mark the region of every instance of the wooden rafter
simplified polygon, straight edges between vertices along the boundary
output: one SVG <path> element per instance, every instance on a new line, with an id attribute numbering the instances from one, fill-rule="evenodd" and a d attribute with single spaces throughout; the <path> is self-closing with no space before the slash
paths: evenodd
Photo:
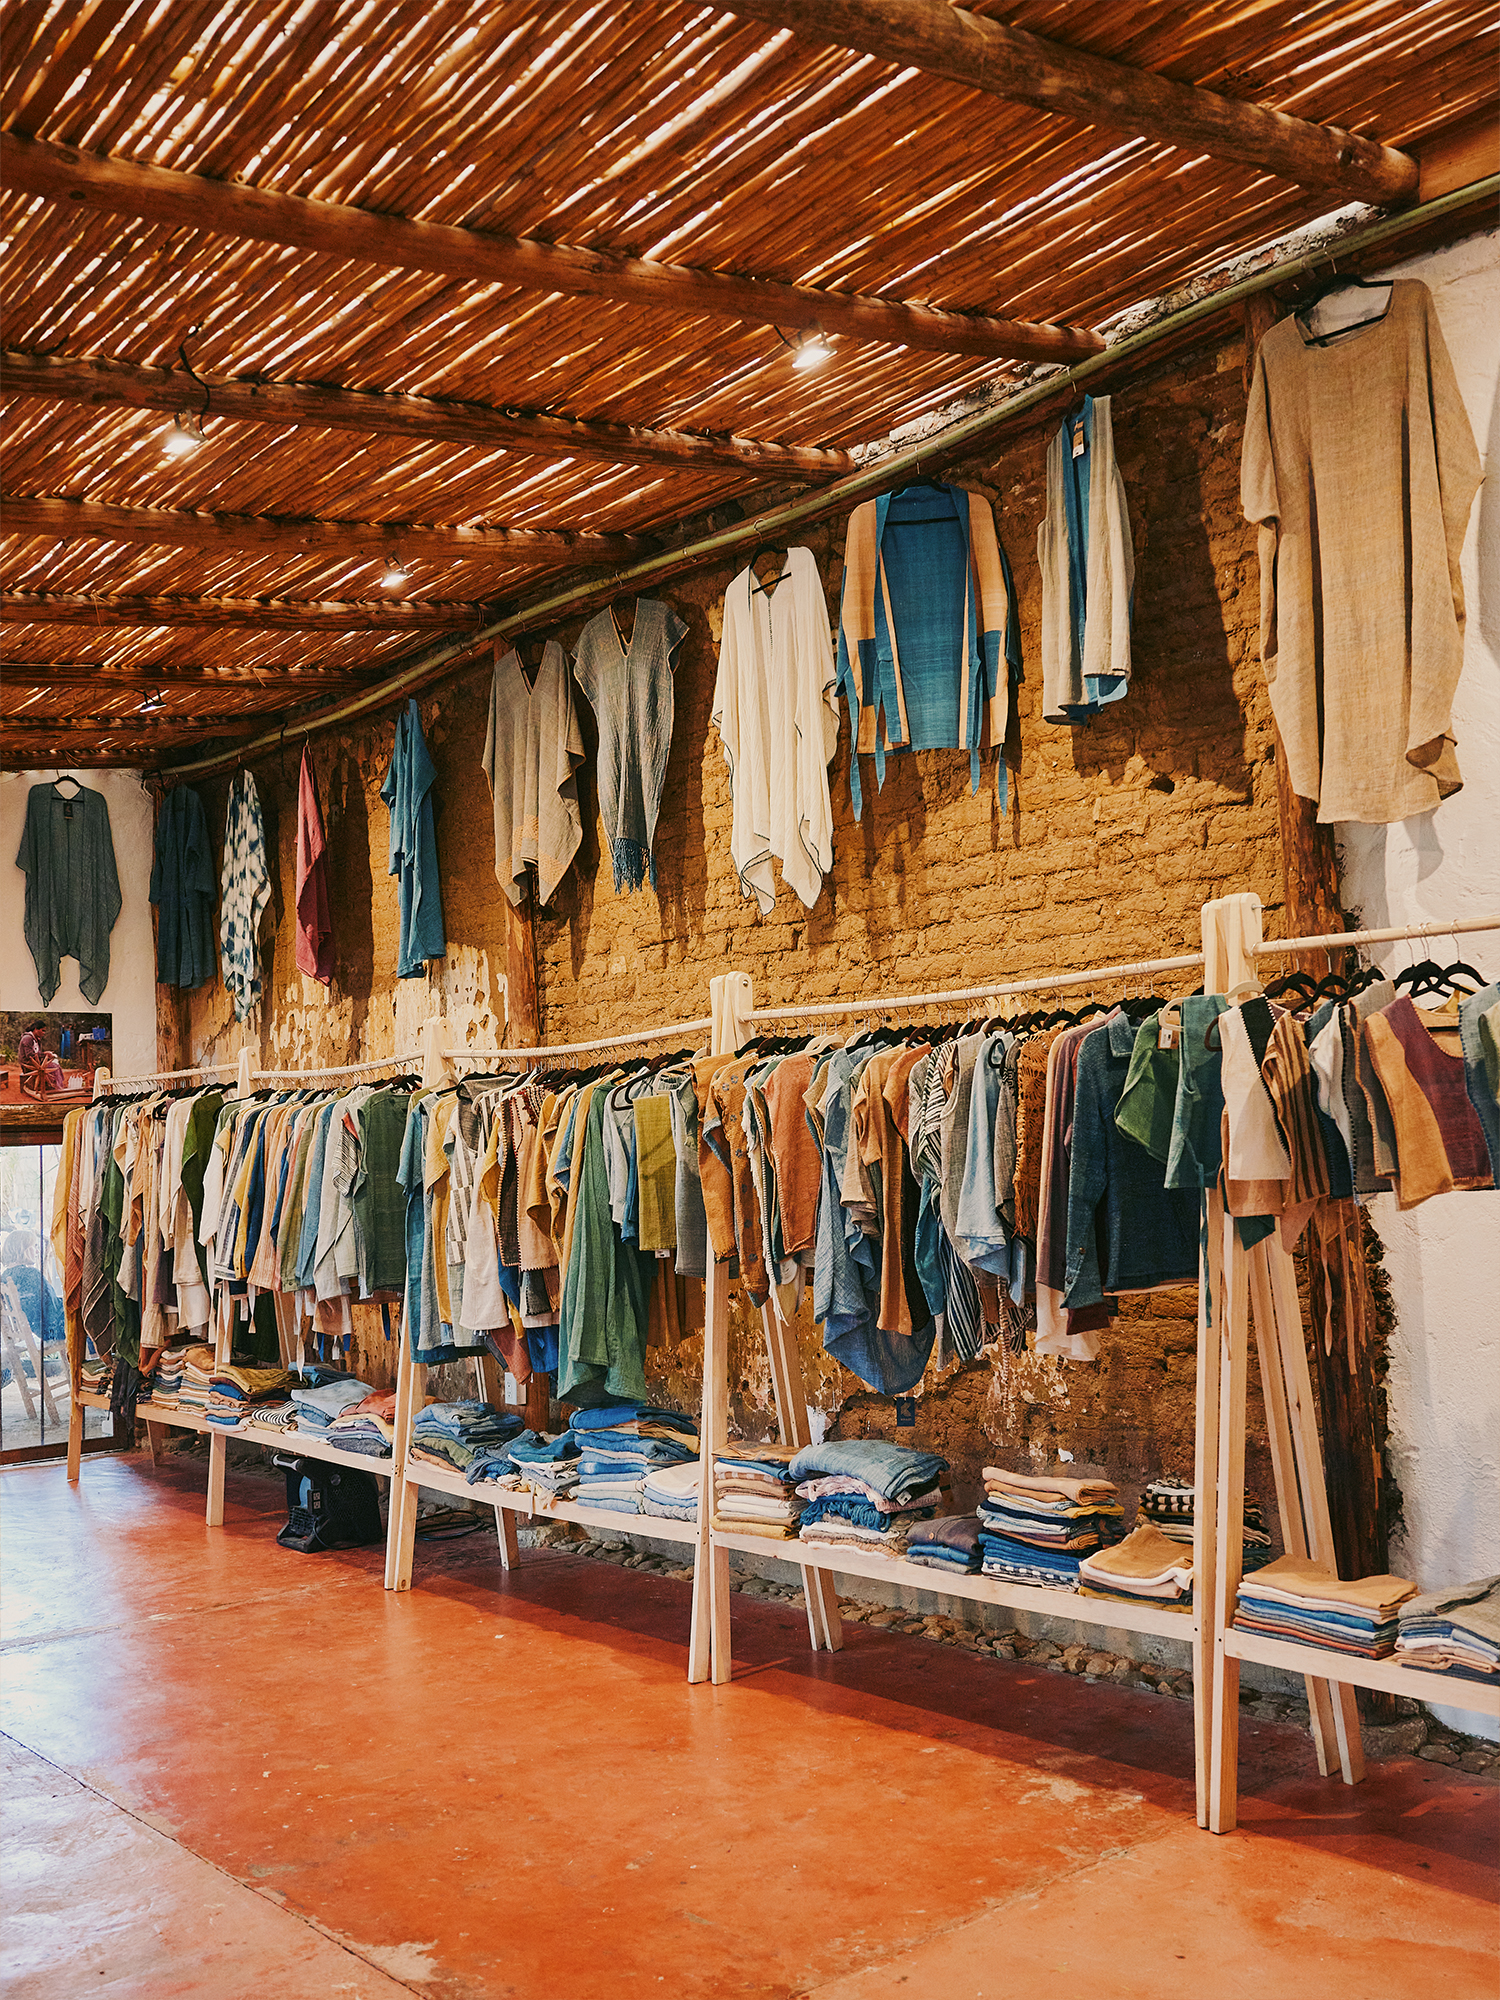
<path id="1" fill-rule="evenodd" d="M 456 630 L 482 623 L 483 608 L 476 604 L 393 598 L 377 601 L 200 598 L 59 594 L 12 591 L 0 595 L 0 618 L 13 624 L 84 626 L 94 628 L 146 628 L 188 626 L 357 631 L 393 628 L 399 630 Z"/>
<path id="2" fill-rule="evenodd" d="M 1186 152 L 1239 162 L 1301 185 L 1340 191 L 1346 198 L 1386 206 L 1415 198 L 1420 174 L 1416 160 L 1367 138 L 1233 99 L 1048 40 L 937 0 L 733 0 L 734 13 L 794 31 L 801 40 L 849 49 L 903 67 L 912 67 L 1005 100 L 1143 136 Z"/>
<path id="3" fill-rule="evenodd" d="M 119 668 L 98 662 L 14 660 L 0 663 L 0 681 L 8 698 L 19 695 L 24 688 L 34 696 L 85 686 L 98 694 L 160 691 L 285 697 L 294 700 L 314 700 L 325 694 L 364 686 L 378 669 L 289 669 L 282 667 L 211 670 L 174 663 Z"/>
<path id="4" fill-rule="evenodd" d="M 741 274 L 679 266 L 392 216 L 179 172 L 12 134 L 0 156 L 0 182 L 6 190 L 227 237 L 272 242 L 335 257 L 540 292 L 601 297 L 678 316 L 711 315 L 935 351 L 1065 363 L 1100 351 L 1104 343 L 1090 330 L 948 311 L 924 305 L 834 292 Z"/>
<path id="5" fill-rule="evenodd" d="M 288 426 L 303 426 L 402 437 L 417 443 L 438 440 L 489 450 L 500 448 L 552 459 L 565 457 L 619 464 L 654 464 L 681 470 L 732 470 L 759 478 L 835 477 L 852 470 L 857 460 L 849 451 L 582 420 L 546 413 L 522 413 L 459 400 L 349 390 L 319 385 L 206 378 L 210 418 Z M 199 409 L 199 391 L 190 377 L 168 368 L 135 366 L 113 360 L 0 351 L 0 392 L 165 412 Z"/>
<path id="6" fill-rule="evenodd" d="M 64 540 L 83 537 L 196 549 L 234 549 L 253 555 L 294 559 L 320 554 L 333 558 L 378 559 L 392 553 L 442 562 L 476 558 L 497 562 L 538 557 L 610 563 L 638 557 L 648 546 L 641 538 L 617 534 L 506 527 L 483 528 L 206 513 L 120 506 L 47 497 L 0 496 L 0 527 L 6 535 Z"/>

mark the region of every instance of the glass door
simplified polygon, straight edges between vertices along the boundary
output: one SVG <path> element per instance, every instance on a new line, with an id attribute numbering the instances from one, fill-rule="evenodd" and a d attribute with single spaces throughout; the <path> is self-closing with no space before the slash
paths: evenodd
<path id="1" fill-rule="evenodd" d="M 61 1152 L 58 1144 L 13 1144 L 0 1146 L 0 1462 L 66 1454 L 71 1406 L 70 1377 L 66 1354 L 63 1276 L 49 1241 L 52 1205 Z M 111 1443 L 112 1422 L 108 1411 L 88 1409 L 85 1414 L 85 1448 Z"/>

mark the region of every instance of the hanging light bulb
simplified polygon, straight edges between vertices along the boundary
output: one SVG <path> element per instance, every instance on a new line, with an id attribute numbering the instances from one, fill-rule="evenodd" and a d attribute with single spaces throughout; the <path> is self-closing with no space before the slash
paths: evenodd
<path id="1" fill-rule="evenodd" d="M 200 419 L 186 411 L 178 415 L 162 434 L 162 448 L 165 455 L 172 458 L 186 457 L 202 447 L 207 443 Z"/>
<path id="2" fill-rule="evenodd" d="M 393 553 L 386 558 L 380 582 L 383 589 L 390 590 L 399 589 L 408 581 L 409 571 L 398 553 Z"/>
<path id="3" fill-rule="evenodd" d="M 803 337 L 793 352 L 793 367 L 800 371 L 809 371 L 822 366 L 832 355 L 832 347 L 821 333 L 814 333 Z"/>

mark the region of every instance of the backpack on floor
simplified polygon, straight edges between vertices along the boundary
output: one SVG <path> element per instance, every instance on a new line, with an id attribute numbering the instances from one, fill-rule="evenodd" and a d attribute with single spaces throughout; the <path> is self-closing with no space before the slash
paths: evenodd
<path id="1" fill-rule="evenodd" d="M 370 1474 L 314 1460 L 276 1456 L 273 1462 L 286 1473 L 288 1519 L 276 1537 L 281 1546 L 303 1553 L 317 1553 L 337 1548 L 373 1545 L 384 1539 L 377 1480 Z"/>

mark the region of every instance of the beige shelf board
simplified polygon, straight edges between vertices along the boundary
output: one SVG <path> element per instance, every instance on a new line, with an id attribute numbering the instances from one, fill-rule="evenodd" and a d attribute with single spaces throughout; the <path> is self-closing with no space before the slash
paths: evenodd
<path id="1" fill-rule="evenodd" d="M 795 1537 L 780 1540 L 715 1528 L 711 1537 L 715 1546 L 784 1561 L 800 1567 L 834 1571 L 903 1585 L 927 1593 L 1027 1610 L 1112 1630 L 1151 1633 L 1191 1641 L 1195 1623 L 1192 1612 L 1088 1597 L 1075 1590 L 1035 1586 L 973 1572 L 945 1575 L 926 1565 L 866 1552 L 851 1545 L 838 1547 L 809 1543 Z"/>
<path id="2" fill-rule="evenodd" d="M 491 1481 L 471 1486 L 458 1471 L 413 1458 L 407 1461 L 405 1476 L 408 1483 L 432 1490 L 452 1493 L 480 1505 L 500 1508 L 529 1520 L 556 1520 L 627 1533 L 634 1532 L 691 1545 L 697 1540 L 696 1523 L 647 1514 L 625 1514 L 559 1500 L 553 1501 L 537 1494 L 496 1487 Z"/>
<path id="3" fill-rule="evenodd" d="M 1391 1658 L 1371 1661 L 1352 1657 L 1334 1650 L 1230 1628 L 1224 1634 L 1224 1652 L 1238 1659 L 1279 1668 L 1295 1674 L 1375 1689 L 1446 1707 L 1500 1717 L 1500 1680 L 1493 1687 L 1457 1676 L 1408 1665 Z"/>

